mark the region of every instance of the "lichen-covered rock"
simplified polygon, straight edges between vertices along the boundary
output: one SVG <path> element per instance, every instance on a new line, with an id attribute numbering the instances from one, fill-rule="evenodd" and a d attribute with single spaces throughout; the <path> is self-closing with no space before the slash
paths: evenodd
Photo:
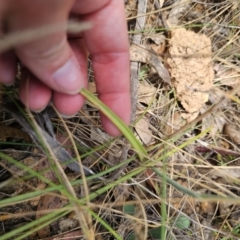
<path id="1" fill-rule="evenodd" d="M 202 106 L 208 99 L 209 91 L 212 86 L 214 74 L 212 63 L 212 59 L 211 42 L 207 36 L 189 31 L 183 28 L 172 30 L 172 37 L 169 43 L 169 54 L 168 63 L 170 67 L 170 71 L 172 79 L 173 86 L 175 87 L 177 96 L 182 105 L 187 112 L 191 113 L 199 111 Z"/>

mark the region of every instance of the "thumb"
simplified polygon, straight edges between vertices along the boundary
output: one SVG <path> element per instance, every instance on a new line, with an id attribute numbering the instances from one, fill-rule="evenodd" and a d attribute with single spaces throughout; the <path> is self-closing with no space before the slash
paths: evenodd
<path id="1" fill-rule="evenodd" d="M 70 94 L 77 94 L 84 84 L 84 80 L 81 71 L 80 67 L 67 41 L 67 36 L 65 31 L 61 32 L 52 34 L 30 42 L 26 44 L 16 47 L 15 51 L 22 63 L 40 80 L 55 91 Z M 64 1 L 64 0 L 38 1 L 16 0 L 11 10 L 7 21 L 8 25 L 8 29 L 10 32 L 27 30 L 28 29 L 36 29 L 39 27 L 47 26 L 50 24 L 61 24 L 59 23 L 67 24 L 69 13 L 74 2 L 73 0 Z"/>

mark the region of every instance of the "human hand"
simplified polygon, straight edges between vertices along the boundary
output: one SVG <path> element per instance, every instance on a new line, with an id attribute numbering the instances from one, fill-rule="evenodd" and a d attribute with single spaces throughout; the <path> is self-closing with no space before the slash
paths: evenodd
<path id="1" fill-rule="evenodd" d="M 0 82 L 7 85 L 13 84 L 16 72 L 17 62 L 18 58 L 23 67 L 21 76 L 19 94 L 21 101 L 32 110 L 38 112 L 45 108 L 51 98 L 55 106 L 62 115 L 69 116 L 73 115 L 80 109 L 84 102 L 84 98 L 79 93 L 80 89 L 87 86 L 87 53 L 90 52 L 97 87 L 98 97 L 108 106 L 127 124 L 129 124 L 130 118 L 129 63 L 129 55 L 127 31 L 124 10 L 124 0 L 40 0 L 35 1 L 27 0 L 0 0 L 0 35 L 46 26 L 50 24 L 66 23 L 71 15 L 83 21 L 89 21 L 93 24 L 92 28 L 78 36 L 74 36 L 68 37 L 65 31 L 47 36 L 13 48 L 13 50 L 0 54 Z M 101 119 L 104 129 L 110 134 L 114 136 L 120 133 L 105 116 L 101 114 Z"/>

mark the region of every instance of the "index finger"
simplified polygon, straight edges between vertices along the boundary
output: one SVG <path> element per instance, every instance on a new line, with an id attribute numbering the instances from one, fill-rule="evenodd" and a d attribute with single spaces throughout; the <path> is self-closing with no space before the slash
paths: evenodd
<path id="1" fill-rule="evenodd" d="M 90 52 L 94 71 L 95 73 L 95 79 L 99 98 L 109 107 L 128 125 L 130 121 L 131 106 L 130 99 L 130 68 L 128 36 L 127 31 L 127 26 L 124 9 L 124 1 L 112 0 L 101 9 L 93 13 L 84 16 L 84 20 L 87 20 L 93 22 L 93 28 L 82 34 L 86 43 L 88 51 Z M 102 123 L 105 130 L 112 135 L 118 135 L 119 132 L 104 115 L 101 114 Z"/>

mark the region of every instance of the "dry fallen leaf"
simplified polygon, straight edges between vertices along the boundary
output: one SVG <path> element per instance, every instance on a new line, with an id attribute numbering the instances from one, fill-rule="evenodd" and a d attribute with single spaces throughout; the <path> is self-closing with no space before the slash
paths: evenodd
<path id="1" fill-rule="evenodd" d="M 50 163 L 48 159 L 44 158 L 45 159 L 42 159 L 36 167 L 35 170 L 40 173 L 41 173 L 42 176 L 47 179 L 53 182 L 57 182 L 58 180 L 58 179 L 54 171 L 51 167 Z M 63 169 L 67 168 L 65 167 L 67 166 L 63 165 Z"/>
<path id="2" fill-rule="evenodd" d="M 208 129 L 210 129 L 209 136 L 215 138 L 218 133 L 221 132 L 222 132 L 224 126 L 226 122 L 226 118 L 224 116 L 221 111 L 217 110 L 215 112 L 210 114 L 204 118 L 202 119 L 201 130 L 204 131 Z M 205 106 L 201 108 L 200 113 L 203 114 L 207 111 L 208 107 L 206 106 Z"/>
<path id="3" fill-rule="evenodd" d="M 149 84 L 145 81 L 141 81 L 139 84 L 138 89 L 138 101 L 142 103 L 144 103 L 148 105 L 153 101 L 154 97 L 155 93 L 156 95 L 157 89 L 155 87 Z"/>
<path id="4" fill-rule="evenodd" d="M 125 13 L 126 17 L 132 17 L 137 15 L 137 1 L 133 0 L 128 0 L 127 3 L 126 5 L 125 3 Z"/>
<path id="5" fill-rule="evenodd" d="M 236 87 L 240 82 L 240 77 L 239 72 L 234 69 L 234 68 L 223 65 L 218 63 L 214 65 L 215 75 L 215 81 L 218 81 L 223 85 L 231 87 Z"/>
<path id="6" fill-rule="evenodd" d="M 0 140 L 6 140 L 4 139 L 12 137 L 14 138 L 23 139 L 28 142 L 32 142 L 31 138 L 30 137 L 27 133 L 20 129 L 4 125 L 1 125 L 0 128 L 1 126 L 0 136 Z"/>
<path id="7" fill-rule="evenodd" d="M 159 56 L 151 50 L 142 45 L 132 45 L 130 48 L 130 60 L 133 61 L 145 63 L 147 63 L 154 67 L 157 70 L 158 74 L 162 79 L 162 80 L 170 85 L 171 85 L 170 76 L 168 71 L 163 64 Z"/>
<path id="8" fill-rule="evenodd" d="M 181 117 L 188 122 L 190 122 L 194 120 L 199 114 L 199 112 L 197 111 L 192 113 L 185 112 L 181 113 Z"/>
<path id="9" fill-rule="evenodd" d="M 154 43 L 156 46 L 165 45 L 166 37 L 161 33 L 162 34 L 156 33 L 155 35 L 151 35 L 147 37 L 147 39 L 151 39 Z"/>
<path id="10" fill-rule="evenodd" d="M 38 197 L 31 198 L 31 201 L 30 199 L 29 204 L 33 207 L 35 207 L 39 205 L 39 202 L 41 198 L 41 196 L 36 196 Z M 36 191 L 45 189 L 46 185 L 46 183 L 41 183 L 35 188 L 35 192 Z"/>
<path id="11" fill-rule="evenodd" d="M 225 124 L 224 126 L 223 133 L 233 142 L 239 145 L 240 145 L 240 133 L 239 129 L 236 125 L 230 124 Z"/>
<path id="12" fill-rule="evenodd" d="M 39 202 L 39 203 L 36 214 L 36 219 L 38 219 L 47 214 L 42 211 L 51 211 L 54 209 L 62 208 L 62 207 L 68 203 L 68 201 L 63 199 L 56 195 L 47 194 L 43 196 L 42 196 Z M 40 238 L 42 238 L 50 236 L 50 225 L 48 225 L 42 228 L 43 229 L 38 230 L 38 234 Z"/>
<path id="13" fill-rule="evenodd" d="M 96 141 L 102 144 L 104 144 L 108 143 L 114 139 L 106 133 L 101 130 L 100 128 L 92 127 L 91 128 L 91 132 L 90 137 L 92 141 Z M 116 157 L 120 157 L 122 153 L 122 141 L 119 139 L 117 139 L 109 145 L 108 148 L 114 155 Z"/>
<path id="14" fill-rule="evenodd" d="M 224 179 L 224 183 L 232 183 L 236 181 L 236 179 L 240 179 L 240 167 L 236 166 L 231 166 L 229 167 L 225 167 L 219 168 L 221 167 L 216 168 L 212 171 L 211 172 L 211 177 L 219 178 Z"/>
<path id="15" fill-rule="evenodd" d="M 185 13 L 189 8 L 190 4 L 190 0 L 177 0 L 179 1 L 175 1 L 168 16 L 167 22 L 170 27 L 174 27 L 178 26 L 179 19 L 184 15 L 185 15 Z"/>
<path id="16" fill-rule="evenodd" d="M 152 133 L 150 129 L 149 128 L 149 123 L 147 119 L 145 118 L 141 118 L 135 125 L 135 129 L 140 138 L 147 147 L 150 143 L 152 139 Z"/>

